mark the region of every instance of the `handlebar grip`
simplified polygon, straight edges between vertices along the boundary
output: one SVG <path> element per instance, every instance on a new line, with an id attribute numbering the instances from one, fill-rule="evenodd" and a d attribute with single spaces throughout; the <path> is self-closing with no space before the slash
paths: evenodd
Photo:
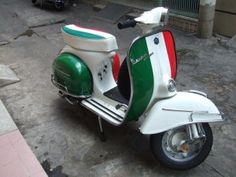
<path id="1" fill-rule="evenodd" d="M 119 29 L 122 29 L 130 27 L 135 27 L 137 22 L 133 19 L 131 20 L 130 20 L 123 22 L 118 23 L 118 25 L 117 25 Z"/>

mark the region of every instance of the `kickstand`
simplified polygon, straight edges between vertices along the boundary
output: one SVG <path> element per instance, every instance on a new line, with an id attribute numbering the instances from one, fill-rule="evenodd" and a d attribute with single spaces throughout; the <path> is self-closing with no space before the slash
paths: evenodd
<path id="1" fill-rule="evenodd" d="M 102 119 L 99 115 L 98 119 L 99 127 L 99 136 L 101 141 L 104 142 L 106 141 L 106 139 L 103 129 L 102 123 Z"/>

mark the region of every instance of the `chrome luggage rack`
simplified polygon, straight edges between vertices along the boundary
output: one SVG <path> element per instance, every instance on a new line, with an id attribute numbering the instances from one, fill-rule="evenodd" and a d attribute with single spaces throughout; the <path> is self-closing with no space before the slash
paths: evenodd
<path id="1" fill-rule="evenodd" d="M 53 84 L 55 86 L 60 90 L 64 92 L 66 92 L 64 93 L 70 95 L 67 87 L 61 84 L 56 81 L 54 76 L 52 73 L 51 77 L 51 81 Z"/>
<path id="2" fill-rule="evenodd" d="M 69 93 L 69 89 L 65 86 L 61 84 L 56 81 L 54 76 L 52 73 L 51 77 L 51 81 L 55 87 L 56 86 L 59 90 L 59 95 L 63 97 L 68 96 L 76 98 L 83 99 L 90 97 L 92 95 L 76 95 Z"/>

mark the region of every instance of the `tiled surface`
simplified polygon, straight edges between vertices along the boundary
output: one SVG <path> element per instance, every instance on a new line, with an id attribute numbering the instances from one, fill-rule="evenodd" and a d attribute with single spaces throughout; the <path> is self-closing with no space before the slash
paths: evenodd
<path id="1" fill-rule="evenodd" d="M 44 171 L 36 158 L 19 131 L 20 130 L 16 130 L 14 131 L 0 136 L 0 177 L 47 177 L 46 173 Z"/>
<path id="2" fill-rule="evenodd" d="M 14 130 L 17 130 L 17 128 L 11 117 L 3 104 L 1 100 L 0 101 L 0 135 L 10 132 Z"/>

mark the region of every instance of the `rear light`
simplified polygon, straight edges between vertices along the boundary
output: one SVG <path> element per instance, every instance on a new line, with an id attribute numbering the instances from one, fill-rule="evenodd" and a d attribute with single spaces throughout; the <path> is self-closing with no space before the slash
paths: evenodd
<path id="1" fill-rule="evenodd" d="M 174 39 L 171 32 L 169 31 L 164 31 L 163 33 L 165 42 L 168 55 L 169 61 L 171 72 L 171 78 L 174 79 L 176 78 L 177 72 L 177 62 L 176 51 L 175 46 Z"/>
<path id="2" fill-rule="evenodd" d="M 118 79 L 119 72 L 120 68 L 120 59 L 118 53 L 115 53 L 114 57 L 113 55 L 112 65 L 112 69 L 114 80 L 117 81 Z"/>

